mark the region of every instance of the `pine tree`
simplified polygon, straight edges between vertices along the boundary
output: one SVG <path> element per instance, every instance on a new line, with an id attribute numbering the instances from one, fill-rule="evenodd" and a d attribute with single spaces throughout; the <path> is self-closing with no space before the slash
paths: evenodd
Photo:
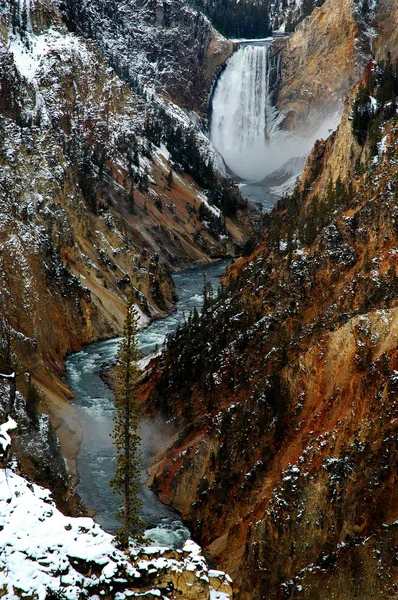
<path id="1" fill-rule="evenodd" d="M 167 189 L 170 190 L 172 189 L 173 185 L 173 173 L 171 168 L 168 174 L 166 179 L 167 183 Z"/>
<path id="2" fill-rule="evenodd" d="M 139 515 L 141 503 L 138 497 L 140 478 L 141 457 L 140 452 L 140 437 L 138 433 L 139 415 L 139 409 L 137 403 L 137 383 L 140 372 L 137 362 L 140 356 L 137 339 L 138 324 L 134 300 L 131 295 L 127 307 L 127 313 L 124 325 L 123 335 L 117 355 L 117 382 L 115 392 L 115 425 L 113 435 L 115 445 L 117 450 L 115 475 L 111 482 L 111 486 L 115 494 L 119 496 L 118 504 L 119 508 L 117 515 L 121 525 L 116 535 L 119 545 L 124 549 L 128 548 L 130 536 L 139 542 L 143 541 L 142 530 L 146 525 Z"/>

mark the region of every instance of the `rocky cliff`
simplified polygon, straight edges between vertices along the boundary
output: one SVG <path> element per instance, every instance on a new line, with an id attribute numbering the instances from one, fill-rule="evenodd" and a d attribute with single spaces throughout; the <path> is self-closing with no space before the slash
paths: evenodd
<path id="1" fill-rule="evenodd" d="M 376 59 L 385 58 L 388 52 L 390 52 L 396 56 L 398 52 L 398 34 L 396 26 L 398 15 L 398 8 L 396 4 L 387 0 L 378 0 L 376 24 L 376 29 L 379 33 L 374 42 L 375 48 L 375 55 Z"/>
<path id="2" fill-rule="evenodd" d="M 178 331 L 142 390 L 150 414 L 164 416 L 175 425 L 175 438 L 159 453 L 151 476 L 162 498 L 182 511 L 196 537 L 218 564 L 229 570 L 237 586 L 239 598 L 369 599 L 394 597 L 397 593 L 396 559 L 398 504 L 396 494 L 397 312 L 397 107 L 395 97 L 398 74 L 388 59 L 379 66 L 370 62 L 360 83 L 346 103 L 342 123 L 330 139 L 316 143 L 298 187 L 292 197 L 281 199 L 266 223 L 264 242 L 251 258 L 238 260 L 229 270 L 227 286 L 217 301 L 209 302 L 201 319 L 192 318 L 185 330 Z M 180 360 L 177 370 L 172 362 L 177 354 Z"/>
<path id="3" fill-rule="evenodd" d="M 68 21 L 76 30 L 97 41 L 103 53 L 123 78 L 138 86 L 147 85 L 153 86 L 159 93 L 168 95 L 174 102 L 190 111 L 195 111 L 202 116 L 207 112 L 208 95 L 216 72 L 233 52 L 233 43 L 222 37 L 211 25 L 206 17 L 183 1 L 175 0 L 166 3 L 155 0 L 148 2 L 119 2 L 99 0 L 93 3 L 78 3 L 73 0 L 63 0 L 61 7 Z"/>
<path id="4" fill-rule="evenodd" d="M 306 137 L 311 129 L 314 133 L 323 121 L 336 121 L 335 115 L 341 115 L 344 98 L 361 75 L 366 63 L 370 59 L 375 33 L 373 28 L 376 6 L 352 0 L 328 0 L 320 7 L 316 7 L 311 14 L 302 21 L 286 42 L 282 51 L 282 73 L 277 105 L 278 109 L 285 115 L 284 127 Z M 385 22 L 384 18 L 380 12 L 380 21 Z"/>

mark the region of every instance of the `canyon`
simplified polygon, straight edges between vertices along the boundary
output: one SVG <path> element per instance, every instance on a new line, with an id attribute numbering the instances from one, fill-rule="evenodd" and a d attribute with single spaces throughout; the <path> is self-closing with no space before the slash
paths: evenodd
<path id="1" fill-rule="evenodd" d="M 150 366 L 140 389 L 144 418 L 166 435 L 150 469 L 150 483 L 163 501 L 178 510 L 211 561 L 232 576 L 235 596 L 238 600 L 389 598 L 397 596 L 396 402 L 397 398 L 397 109 L 396 105 L 397 11 L 394 0 L 325 0 L 301 20 L 298 2 L 290 2 L 300 22 L 290 36 L 273 40 L 269 51 L 280 67 L 271 107 L 278 113 L 278 133 L 296 140 L 299 158 L 310 154 L 301 178 L 291 195 L 280 198 L 271 214 L 263 214 L 241 197 L 221 158 L 206 135 L 208 99 L 236 45 L 216 32 L 206 17 L 182 3 L 78 3 L 71 0 L 9 1 L 0 8 L 0 287 L 3 349 L 9 331 L 18 390 L 14 408 L 21 420 L 12 444 L 20 473 L 53 490 L 57 506 L 71 516 L 85 513 L 75 489 L 81 428 L 63 377 L 65 356 L 96 340 L 120 334 L 128 293 L 134 292 L 142 325 L 169 312 L 176 300 L 171 274 L 195 262 L 242 255 L 228 268 L 219 298 L 206 298 L 202 316 L 190 316 Z M 6 418 L 9 388 L 1 382 L 1 415 Z M 229 579 L 220 579 L 228 595 Z M 324 134 L 309 151 L 321 128 Z M 287 19 L 282 10 L 272 18 Z"/>
<path id="2" fill-rule="evenodd" d="M 68 402 L 69 392 L 61 380 L 65 355 L 96 339 L 114 336 L 121 332 L 128 293 L 134 291 L 143 324 L 155 316 L 166 314 L 175 300 L 170 272 L 192 263 L 235 254 L 252 230 L 250 212 L 236 190 L 224 178 L 216 156 L 203 135 L 194 140 L 193 126 L 185 114 L 159 98 L 156 105 L 135 94 L 104 61 L 95 45 L 68 31 L 55 4 L 45 0 L 26 4 L 5 4 L 1 12 L 1 231 L 1 289 L 2 317 L 13 335 L 13 349 L 19 372 L 18 387 L 25 396 L 31 383 L 44 393 L 39 408 L 50 416 L 73 476 L 80 435 L 77 420 Z M 184 161 L 192 160 L 191 176 L 174 159 L 154 130 L 168 107 L 175 117 L 168 117 L 169 136 L 174 136 L 175 153 L 185 146 Z M 205 182 L 219 189 L 218 208 L 202 189 Z M 223 209 L 224 198 L 229 199 L 228 211 Z M 195 154 L 193 158 L 186 146 L 190 144 Z"/>
<path id="3" fill-rule="evenodd" d="M 192 322 L 169 342 L 166 351 L 141 391 L 150 417 L 171 420 L 176 428 L 171 443 L 160 452 L 152 468 L 152 483 L 162 499 L 178 509 L 210 556 L 233 577 L 238 598 L 394 598 L 397 588 L 395 555 L 397 504 L 394 482 L 396 477 L 397 267 L 396 253 L 397 141 L 395 96 L 376 115 L 377 141 L 355 129 L 355 112 L 361 90 L 378 89 L 376 63 L 369 62 L 362 79 L 345 102 L 341 124 L 328 140 L 317 141 L 293 196 L 281 199 L 265 222 L 264 241 L 251 257 L 237 260 L 227 274 L 225 291 L 204 313 L 199 323 Z M 378 59 L 385 64 L 396 64 L 392 31 L 386 27 L 387 40 L 377 37 Z M 287 42 L 292 45 L 321 13 L 332 6 L 326 2 Z M 394 9 L 391 3 L 379 3 L 383 15 Z M 178 355 L 178 369 L 172 359 Z"/>

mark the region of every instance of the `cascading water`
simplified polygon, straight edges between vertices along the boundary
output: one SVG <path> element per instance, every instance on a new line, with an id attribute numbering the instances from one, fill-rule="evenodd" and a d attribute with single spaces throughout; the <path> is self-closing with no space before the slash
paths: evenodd
<path id="1" fill-rule="evenodd" d="M 254 41 L 241 41 L 239 49 L 231 56 L 218 80 L 212 97 L 210 131 L 210 138 L 232 172 L 241 179 L 239 186 L 244 197 L 261 205 L 264 210 L 270 210 L 281 195 L 290 193 L 294 188 L 297 178 L 302 172 L 308 155 L 316 139 L 321 137 L 325 139 L 338 124 L 341 116 L 341 109 L 337 108 L 335 115 L 330 115 L 319 128 L 309 133 L 307 137 L 283 130 L 280 126 L 285 116 L 275 108 L 277 93 L 281 75 L 280 52 L 271 53 L 271 39 Z"/>
<path id="2" fill-rule="evenodd" d="M 230 169 L 241 178 L 248 180 L 259 180 L 271 171 L 266 159 L 269 154 L 269 142 L 278 130 L 278 114 L 273 104 L 273 98 L 275 87 L 279 74 L 278 58 L 274 60 L 269 57 L 269 42 L 258 45 L 243 45 L 229 60 L 225 69 L 219 79 L 212 100 L 212 113 L 210 134 L 211 140 L 222 156 Z"/>

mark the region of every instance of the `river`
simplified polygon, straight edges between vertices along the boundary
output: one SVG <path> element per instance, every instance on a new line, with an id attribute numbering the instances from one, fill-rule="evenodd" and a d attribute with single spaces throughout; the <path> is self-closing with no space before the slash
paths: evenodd
<path id="1" fill-rule="evenodd" d="M 113 363 L 118 348 L 119 338 L 86 345 L 82 351 L 69 356 L 66 362 L 67 380 L 75 395 L 74 403 L 78 408 L 82 426 L 83 440 L 78 459 L 78 470 L 79 478 L 78 491 L 86 507 L 96 513 L 94 518 L 106 531 L 114 533 L 119 526 L 115 516 L 116 509 L 114 496 L 109 485 L 115 469 L 115 449 L 112 443 L 111 434 L 113 427 L 114 406 L 113 393 L 100 377 L 100 372 L 102 365 Z M 222 261 L 214 264 L 196 266 L 174 275 L 173 278 L 179 299 L 172 314 L 165 318 L 153 321 L 149 326 L 139 332 L 139 345 L 144 354 L 148 354 L 163 344 L 168 334 L 174 331 L 178 325 L 195 307 L 200 310 L 202 303 L 203 274 L 216 290 L 220 278 L 229 261 Z M 177 513 L 161 503 L 153 492 L 145 486 L 146 470 L 150 458 L 144 444 L 142 448 L 143 462 L 140 495 L 142 506 L 141 516 L 149 523 L 147 534 L 155 544 L 172 547 L 181 547 L 190 534 Z"/>

